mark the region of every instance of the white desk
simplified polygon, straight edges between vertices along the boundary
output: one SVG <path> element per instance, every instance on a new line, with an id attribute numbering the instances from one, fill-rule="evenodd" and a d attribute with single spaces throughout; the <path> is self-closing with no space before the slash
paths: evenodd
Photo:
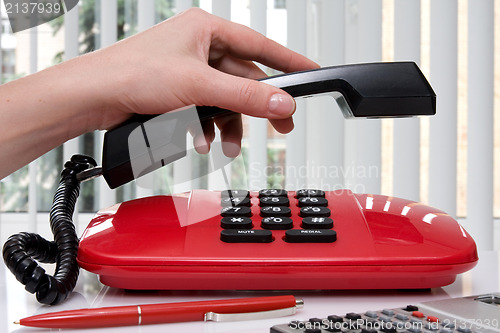
<path id="1" fill-rule="evenodd" d="M 132 332 L 146 333 L 151 332 L 196 332 L 217 333 L 230 332 L 261 333 L 268 332 L 272 325 L 286 323 L 293 319 L 303 320 L 313 317 L 325 317 L 330 314 L 342 315 L 348 312 L 360 312 L 385 308 L 392 308 L 426 301 L 494 292 L 500 291 L 500 254 L 496 252 L 479 252 L 480 259 L 478 264 L 473 270 L 461 275 L 452 285 L 425 291 L 327 291 L 297 292 L 291 293 L 305 300 L 305 307 L 293 316 L 264 320 L 224 323 L 209 323 L 199 322 L 97 329 L 91 332 L 123 333 Z M 2 264 L 0 268 L 0 332 L 44 332 L 50 330 L 20 327 L 12 322 L 23 317 L 41 313 L 80 308 L 187 301 L 264 296 L 274 295 L 272 292 L 212 292 L 188 291 L 130 292 L 106 287 L 99 283 L 95 275 L 83 271 L 73 295 L 62 305 L 50 307 L 38 304 L 33 295 L 27 293 L 24 288 Z M 64 330 L 64 332 L 85 332 L 81 330 Z"/>

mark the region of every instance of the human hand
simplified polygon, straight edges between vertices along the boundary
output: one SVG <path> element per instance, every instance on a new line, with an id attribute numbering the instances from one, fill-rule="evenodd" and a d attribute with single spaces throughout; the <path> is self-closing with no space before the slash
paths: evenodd
<path id="1" fill-rule="evenodd" d="M 100 107 L 98 111 L 97 126 L 102 129 L 111 128 L 123 122 L 133 113 L 159 114 L 191 104 L 216 106 L 238 112 L 227 116 L 215 118 L 215 123 L 220 129 L 223 142 L 232 144 L 223 146 L 227 156 L 234 156 L 239 153 L 242 134 L 241 113 L 252 116 L 268 118 L 277 131 L 287 133 L 293 129 L 292 115 L 295 110 L 295 100 L 283 90 L 254 80 L 267 76 L 253 61 L 257 62 L 284 72 L 289 72 L 318 68 L 317 64 L 246 27 L 209 14 L 197 8 L 192 8 L 152 28 L 85 57 L 93 66 L 93 72 L 98 74 L 96 91 Z M 212 120 L 203 124 L 204 135 L 195 135 L 195 146 L 199 152 L 207 152 L 214 137 L 214 125 Z"/>

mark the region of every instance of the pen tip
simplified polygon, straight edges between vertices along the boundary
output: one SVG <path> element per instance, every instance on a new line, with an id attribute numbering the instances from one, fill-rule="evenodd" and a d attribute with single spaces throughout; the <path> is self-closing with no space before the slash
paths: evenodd
<path id="1" fill-rule="evenodd" d="M 15 321 L 12 323 L 19 325 L 20 323 L 20 321 Z"/>

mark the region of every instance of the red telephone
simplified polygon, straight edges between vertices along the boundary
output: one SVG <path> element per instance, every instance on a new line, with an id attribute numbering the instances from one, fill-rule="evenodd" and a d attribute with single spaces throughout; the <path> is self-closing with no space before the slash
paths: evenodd
<path id="1" fill-rule="evenodd" d="M 271 189 L 258 192 L 238 191 L 214 192 L 198 190 L 174 196 L 158 196 L 130 201 L 99 212 L 91 222 L 81 240 L 78 258 L 80 266 L 100 275 L 102 282 L 111 286 L 130 289 L 310 289 L 425 288 L 441 286 L 453 282 L 456 275 L 473 267 L 477 260 L 476 248 L 473 240 L 455 220 L 442 211 L 412 201 L 378 195 L 361 195 L 345 190 L 326 192 L 315 190 L 292 192 Z M 280 87 L 296 97 L 333 92 L 345 115 L 359 117 L 387 117 L 435 114 L 435 94 L 416 64 L 408 62 L 347 65 L 281 75 L 263 79 L 267 83 Z M 153 118 L 136 117 L 127 124 L 106 133 L 103 153 L 103 175 L 112 189 L 185 155 L 185 135 L 187 125 L 205 117 L 214 117 L 228 110 L 196 107 L 182 112 L 169 113 Z"/>
<path id="2" fill-rule="evenodd" d="M 478 258 L 474 241 L 454 219 L 440 210 L 412 201 L 379 195 L 355 194 L 348 190 L 325 192 L 317 190 L 302 190 L 295 192 L 279 190 L 263 190 L 259 192 L 237 191 L 216 192 L 196 190 L 176 196 L 157 196 L 129 201 L 100 211 L 91 222 L 81 238 L 78 261 L 82 268 L 100 275 L 100 280 L 106 285 L 128 289 L 177 289 L 194 290 L 241 289 L 245 290 L 314 289 L 401 289 L 438 287 L 452 283 L 456 275 L 474 267 Z M 241 204 L 234 206 L 227 204 L 236 202 Z"/>

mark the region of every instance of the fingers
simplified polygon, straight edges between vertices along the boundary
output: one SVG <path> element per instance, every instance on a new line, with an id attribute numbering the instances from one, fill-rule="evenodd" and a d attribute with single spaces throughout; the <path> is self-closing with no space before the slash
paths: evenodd
<path id="1" fill-rule="evenodd" d="M 243 132 L 241 114 L 234 113 L 227 116 L 222 117 L 218 117 L 214 119 L 217 126 L 221 132 L 221 137 L 223 153 L 228 157 L 234 158 L 240 153 L 242 136 Z"/>
<path id="2" fill-rule="evenodd" d="M 214 16 L 212 46 L 215 50 L 223 48 L 232 56 L 246 60 L 254 60 L 268 66 L 284 72 L 291 72 L 318 68 L 319 65 L 307 58 L 289 49 L 253 30 L 245 26 L 234 23 Z"/>
<path id="3" fill-rule="evenodd" d="M 266 73 L 263 71 L 256 65 L 253 62 L 240 59 L 233 57 L 230 55 L 226 55 L 218 59 L 216 63 L 211 63 L 212 67 L 213 67 L 223 72 L 237 76 L 242 77 L 253 79 L 258 79 L 262 78 L 267 77 Z"/>
<path id="4" fill-rule="evenodd" d="M 286 134 L 292 131 L 294 127 L 293 117 L 288 117 L 290 118 L 280 119 L 270 119 L 270 122 L 272 125 L 279 133 Z"/>
<path id="5" fill-rule="evenodd" d="M 282 90 L 273 86 L 257 81 L 228 74 L 209 67 L 198 73 L 199 77 L 193 79 L 191 87 L 192 91 L 191 95 L 196 105 L 203 105 L 216 106 L 252 116 L 273 119 L 289 118 L 295 110 L 295 100 L 288 94 Z"/>

